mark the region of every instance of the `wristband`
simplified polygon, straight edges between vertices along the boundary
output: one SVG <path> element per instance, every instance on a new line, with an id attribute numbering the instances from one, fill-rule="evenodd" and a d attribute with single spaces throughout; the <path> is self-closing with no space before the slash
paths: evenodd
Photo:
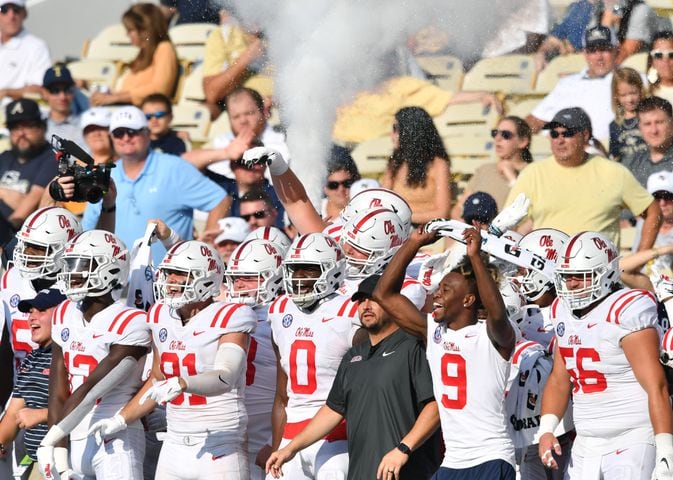
<path id="1" fill-rule="evenodd" d="M 560 419 L 556 415 L 552 414 L 543 414 L 540 419 L 538 434 L 540 436 L 546 433 L 553 433 L 560 422 Z"/>
<path id="2" fill-rule="evenodd" d="M 402 442 L 400 442 L 397 446 L 396 448 L 401 452 L 406 455 L 410 455 L 412 453 L 411 448 L 404 443 Z"/>
<path id="3" fill-rule="evenodd" d="M 67 448 L 61 447 L 54 447 L 54 466 L 59 473 L 70 469 L 70 465 L 68 452 Z"/>
<path id="4" fill-rule="evenodd" d="M 101 210 L 102 213 L 112 213 L 116 211 L 116 204 L 108 208 L 102 207 Z"/>
<path id="5" fill-rule="evenodd" d="M 673 453 L 673 434 L 669 433 L 659 433 L 654 436 L 655 444 L 657 451 L 662 452 L 669 453 Z"/>
<path id="6" fill-rule="evenodd" d="M 174 231 L 176 230 L 170 229 L 170 234 L 166 239 L 162 239 L 161 241 L 164 247 L 168 250 L 180 240 L 180 239 L 179 235 Z"/>

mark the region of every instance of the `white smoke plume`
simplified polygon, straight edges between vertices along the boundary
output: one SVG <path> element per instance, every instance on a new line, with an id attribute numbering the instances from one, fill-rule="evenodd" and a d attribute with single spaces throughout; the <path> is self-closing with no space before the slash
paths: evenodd
<path id="1" fill-rule="evenodd" d="M 410 36 L 422 28 L 432 24 L 448 32 L 452 40 L 452 51 L 460 55 L 470 56 L 481 50 L 485 42 L 511 12 L 525 4 L 525 0 L 260 0 L 229 0 L 244 24 L 263 30 L 269 41 L 269 57 L 275 68 L 275 95 L 288 135 L 287 139 L 292 158 L 292 167 L 307 188 L 314 205 L 318 205 L 325 177 L 325 162 L 331 142 L 331 135 L 338 107 L 350 102 L 358 92 L 372 88 L 389 75 L 391 54 L 397 47 L 404 46 Z"/>

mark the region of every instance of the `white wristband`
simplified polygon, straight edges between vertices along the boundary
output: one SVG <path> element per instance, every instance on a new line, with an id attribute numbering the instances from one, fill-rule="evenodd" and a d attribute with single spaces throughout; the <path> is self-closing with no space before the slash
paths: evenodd
<path id="1" fill-rule="evenodd" d="M 63 472 L 71 468 L 70 467 L 69 456 L 67 448 L 61 447 L 54 447 L 54 466 L 58 472 Z"/>
<path id="2" fill-rule="evenodd" d="M 164 239 L 161 240 L 162 243 L 164 247 L 168 250 L 180 240 L 180 238 L 176 231 L 172 229 L 170 229 L 170 234 L 168 238 Z"/>
<path id="3" fill-rule="evenodd" d="M 657 451 L 659 454 L 664 453 L 670 454 L 673 453 L 673 434 L 669 433 L 660 433 L 656 434 L 654 438 Z"/>
<path id="4" fill-rule="evenodd" d="M 283 158 L 278 155 L 275 159 L 271 160 L 269 164 L 269 171 L 272 176 L 278 176 L 283 174 L 289 169 L 288 165 Z"/>
<path id="5" fill-rule="evenodd" d="M 538 434 L 540 436 L 547 433 L 553 433 L 558 425 L 559 425 L 560 421 L 559 417 L 553 414 L 543 414 L 540 419 L 540 424 Z"/>

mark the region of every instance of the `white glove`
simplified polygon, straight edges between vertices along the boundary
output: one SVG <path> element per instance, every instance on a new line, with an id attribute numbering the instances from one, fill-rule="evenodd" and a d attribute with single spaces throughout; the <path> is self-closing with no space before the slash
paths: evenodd
<path id="1" fill-rule="evenodd" d="M 530 200 L 526 197 L 524 193 L 520 193 L 513 202 L 502 210 L 494 219 L 489 227 L 488 232 L 500 237 L 506 231 L 517 225 L 521 220 L 527 216 L 530 205 Z"/>
<path id="2" fill-rule="evenodd" d="M 425 232 L 430 232 L 440 230 L 451 222 L 451 220 L 441 218 L 437 218 L 430 221 L 425 224 L 424 229 Z"/>
<path id="3" fill-rule="evenodd" d="M 92 425 L 88 431 L 88 435 L 95 435 L 99 444 L 101 440 L 127 428 L 127 424 L 124 418 L 119 414 L 117 414 L 112 417 L 100 420 Z"/>
<path id="4" fill-rule="evenodd" d="M 443 266 L 449 254 L 449 251 L 443 253 L 432 255 L 422 262 L 418 274 L 418 279 L 426 290 L 433 293 L 437 288 L 444 275 Z"/>
<path id="5" fill-rule="evenodd" d="M 269 170 L 272 176 L 280 175 L 286 172 L 289 168 L 281 153 L 274 149 L 266 147 L 255 147 L 244 152 L 242 160 L 246 167 L 250 167 L 257 164 L 266 164 L 269 166 Z"/>
<path id="6" fill-rule="evenodd" d="M 175 376 L 163 381 L 155 382 L 151 388 L 140 398 L 140 404 L 143 404 L 148 398 L 160 404 L 164 404 L 172 400 L 182 393 L 182 389 L 179 383 L 179 377 Z"/>
<path id="7" fill-rule="evenodd" d="M 652 271 L 653 283 L 656 295 L 659 301 L 663 302 L 673 297 L 673 279 L 666 275 L 653 268 Z"/>
<path id="8" fill-rule="evenodd" d="M 656 463 L 652 478 L 654 480 L 673 480 L 673 435 L 668 433 L 655 434 L 656 454 Z"/>
<path id="9" fill-rule="evenodd" d="M 54 452 L 55 448 L 52 446 L 39 446 L 37 449 L 36 454 L 39 471 L 44 480 L 60 480 L 61 478 L 56 467 L 54 457 Z"/>

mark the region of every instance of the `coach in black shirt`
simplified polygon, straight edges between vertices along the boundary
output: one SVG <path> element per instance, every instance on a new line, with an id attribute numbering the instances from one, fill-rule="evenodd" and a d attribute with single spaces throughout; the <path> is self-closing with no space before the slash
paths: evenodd
<path id="1" fill-rule="evenodd" d="M 395 479 L 416 480 L 429 479 L 440 466 L 439 437 L 435 434 L 439 425 L 439 413 L 433 394 L 431 375 L 422 342 L 399 329 L 379 305 L 370 298 L 380 276 L 373 275 L 362 282 L 351 300 L 359 301 L 358 310 L 362 326 L 368 333 L 368 339 L 350 349 L 343 357 L 326 403 L 307 427 L 284 448 L 272 454 L 267 463 L 267 469 L 275 478 L 279 478 L 282 464 L 300 451 L 326 435 L 345 418 L 347 427 L 349 458 L 348 478 L 352 480 Z"/>

